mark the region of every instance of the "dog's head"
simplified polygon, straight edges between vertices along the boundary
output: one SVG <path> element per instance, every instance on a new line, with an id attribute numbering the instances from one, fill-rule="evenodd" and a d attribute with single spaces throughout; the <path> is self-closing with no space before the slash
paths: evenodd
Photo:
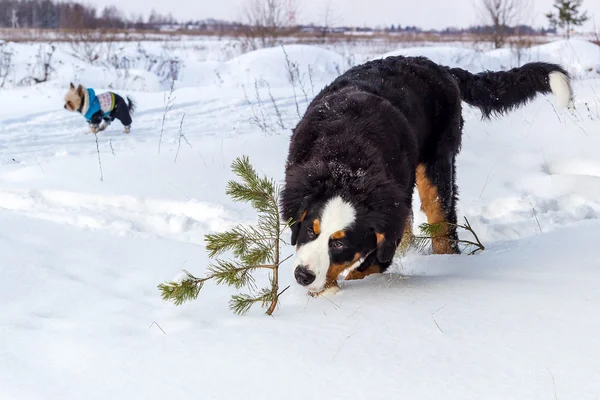
<path id="1" fill-rule="evenodd" d="M 65 101 L 64 108 L 69 111 L 75 112 L 81 109 L 84 99 L 84 93 L 85 89 L 82 85 L 74 86 L 73 83 L 70 83 L 70 87 L 68 91 L 65 96 Z"/>
<path id="2" fill-rule="evenodd" d="M 324 201 L 318 202 L 301 209 L 299 214 L 292 226 L 292 244 L 296 246 L 297 253 L 293 266 L 295 279 L 301 285 L 306 287 L 310 292 L 317 293 L 323 290 L 343 272 L 359 267 L 369 255 L 374 255 L 377 261 L 382 262 L 391 261 L 396 249 L 395 241 L 387 240 L 384 233 L 378 232 L 376 228 L 367 217 L 361 205 L 355 205 L 339 196 L 335 196 Z"/>

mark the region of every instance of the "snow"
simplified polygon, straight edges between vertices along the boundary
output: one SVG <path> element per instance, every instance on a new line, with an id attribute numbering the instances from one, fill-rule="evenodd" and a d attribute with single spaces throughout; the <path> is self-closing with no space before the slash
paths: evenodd
<path id="1" fill-rule="evenodd" d="M 586 77 L 597 77 L 600 72 L 600 47 L 590 42 L 579 39 L 559 40 L 545 44 L 520 49 L 514 48 L 505 48 L 487 51 L 477 51 L 472 49 L 448 46 L 444 47 L 404 48 L 385 53 L 382 57 L 395 55 L 416 56 L 425 56 L 436 62 L 446 65 L 458 66 L 473 71 L 505 69 L 516 67 L 525 63 L 539 61 L 558 63 L 564 66 L 570 74 L 577 78 Z"/>
<path id="2" fill-rule="evenodd" d="M 463 148 L 458 160 L 459 216 L 467 217 L 487 249 L 474 256 L 437 256 L 414 252 L 397 259 L 390 273 L 342 284 L 341 293 L 314 299 L 294 283 L 291 269 L 283 266 L 281 286 L 291 285 L 272 319 L 257 308 L 244 317 L 233 316 L 226 305 L 232 290 L 207 283 L 197 301 L 178 307 L 162 301 L 156 285 L 179 275 L 182 268 L 201 276 L 208 262 L 203 241 L 205 234 L 256 220 L 251 209 L 224 196 L 231 160 L 245 153 L 258 170 L 282 181 L 290 131 L 311 96 L 332 78 L 345 58 L 328 49 L 286 45 L 290 59 L 298 63 L 308 96 L 297 85 L 293 91 L 281 47 L 237 56 L 213 41 L 200 51 L 198 43 L 147 45 L 147 50 L 185 60 L 173 94 L 175 105 L 166 115 L 160 154 L 157 150 L 169 83 L 139 62 L 140 80 L 121 79 L 108 65 L 92 65 L 69 55 L 66 46 L 56 52 L 62 63 L 49 82 L 34 86 L 11 85 L 0 91 L 0 386 L 0 399 L 180 399 L 194 397 L 210 399 L 402 398 L 419 399 L 597 399 L 600 392 L 599 296 L 600 264 L 595 253 L 600 227 L 600 136 L 600 78 L 594 70 L 600 65 L 600 48 L 573 40 L 540 45 L 527 53 L 534 60 L 559 61 L 575 73 L 575 109 L 558 110 L 552 97 L 542 97 L 505 117 L 483 122 L 478 111 L 465 106 Z M 139 102 L 131 134 L 123 135 L 118 120 L 98 136 L 103 182 L 94 140 L 81 117 L 61 109 L 68 82 L 80 76 L 102 89 L 122 85 L 118 92 L 132 96 Z M 516 54 L 506 51 L 478 53 L 460 48 L 399 49 L 475 70 L 514 66 Z M 12 44 L 23 64 L 37 53 L 37 44 Z M 273 129 L 264 132 L 249 119 L 265 114 Z M 15 77 L 25 76 L 25 63 L 12 70 Z M 258 87 L 260 103 L 256 98 L 254 79 L 269 82 Z M 315 73 L 313 85 L 307 80 L 308 65 Z M 136 52 L 134 44 L 126 43 L 122 52 Z M 426 219 L 417 210 L 415 227 Z M 278 127 L 277 106 L 285 129 Z M 185 139 L 179 142 L 182 119 Z M 415 195 L 414 209 L 421 207 Z"/>

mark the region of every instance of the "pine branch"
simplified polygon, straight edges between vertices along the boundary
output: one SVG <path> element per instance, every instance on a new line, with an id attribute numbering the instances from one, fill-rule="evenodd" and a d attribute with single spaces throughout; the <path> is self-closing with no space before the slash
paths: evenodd
<path id="1" fill-rule="evenodd" d="M 424 223 L 419 226 L 420 233 L 421 231 L 425 236 L 430 236 L 432 237 L 440 234 L 443 233 L 444 226 L 443 223 L 439 223 L 433 224 Z"/>
<path id="2" fill-rule="evenodd" d="M 183 272 L 188 276 L 180 281 L 171 281 L 158 285 L 163 300 L 171 301 L 178 306 L 188 301 L 196 299 L 205 282 L 214 279 L 217 284 L 227 284 L 238 289 L 244 286 L 248 286 L 252 289 L 256 288 L 254 278 L 250 273 L 254 270 L 259 269 L 273 269 L 274 265 L 255 265 L 244 267 L 238 267 L 233 263 L 220 260 L 216 260 L 215 264 L 209 265 L 209 271 L 212 272 L 203 278 L 198 278 L 184 270 Z"/>
<path id="3" fill-rule="evenodd" d="M 227 195 L 231 196 L 234 201 L 238 201 L 249 202 L 257 211 L 266 213 L 273 212 L 277 205 L 273 203 L 273 199 L 275 192 L 275 184 L 273 180 L 266 177 L 260 178 L 250 163 L 248 157 L 245 156 L 234 160 L 231 167 L 234 173 L 242 179 L 243 183 L 232 181 L 228 183 L 226 191 Z"/>
<path id="4" fill-rule="evenodd" d="M 237 294 L 231 297 L 230 307 L 235 314 L 242 315 L 248 312 L 252 305 L 259 303 L 263 308 L 267 308 L 266 314 L 271 315 L 277 306 L 279 297 L 285 290 L 279 292 L 278 280 L 279 266 L 288 260 L 292 255 L 280 260 L 280 246 L 283 242 L 282 235 L 291 224 L 291 220 L 283 224 L 280 219 L 279 202 L 280 187 L 273 180 L 266 177 L 259 177 L 246 156 L 234 160 L 231 167 L 234 173 L 240 178 L 241 182 L 232 181 L 228 183 L 226 192 L 233 200 L 250 203 L 258 214 L 258 223 L 254 226 L 239 225 L 228 231 L 205 235 L 206 248 L 209 256 L 213 260 L 208 269 L 208 274 L 203 278 L 197 278 L 186 272 L 187 278 L 179 282 L 169 282 L 159 285 L 163 299 L 172 301 L 177 305 L 196 298 L 205 282 L 212 279 L 218 285 L 224 284 L 238 289 L 248 286 L 250 294 Z M 258 269 L 265 269 L 273 271 L 269 278 L 270 287 L 257 290 L 255 280 L 251 273 Z M 222 260 L 217 257 L 229 251 L 234 255 L 232 260 Z"/>
<path id="5" fill-rule="evenodd" d="M 422 252 L 426 250 L 431 244 L 432 237 L 430 236 L 414 236 L 412 241 L 407 247 L 406 251 L 411 248 L 415 249 L 417 251 Z"/>
<path id="6" fill-rule="evenodd" d="M 433 224 L 424 223 L 419 226 L 419 228 L 423 236 L 415 236 L 410 247 L 414 248 L 419 251 L 424 251 L 435 237 L 443 233 L 443 223 Z M 456 243 L 474 247 L 473 250 L 468 254 L 473 256 L 476 252 L 485 250 L 485 246 L 481 242 L 479 238 L 466 217 L 464 217 L 465 221 L 465 225 L 447 223 L 457 228 L 465 230 L 471 233 L 475 241 L 460 239 L 455 240 L 450 238 L 450 240 Z"/>
<path id="7" fill-rule="evenodd" d="M 213 258 L 226 252 L 231 250 L 237 258 L 244 254 L 250 249 L 252 245 L 259 245 L 265 242 L 270 242 L 276 239 L 276 237 L 270 236 L 265 236 L 263 232 L 255 227 L 239 225 L 229 231 L 205 235 L 206 247 L 209 253 L 209 257 Z"/>
<path id="8" fill-rule="evenodd" d="M 234 264 L 230 262 L 220 260 L 216 260 L 215 264 L 210 265 L 208 269 L 212 273 L 211 278 L 214 278 L 217 284 L 225 284 L 238 289 L 244 286 L 256 287 L 254 277 L 249 273 L 253 270 L 259 268 L 254 266 L 246 267 L 238 267 Z"/>
<path id="9" fill-rule="evenodd" d="M 190 300 L 195 300 L 198 296 L 205 282 L 213 277 L 201 278 L 197 278 L 185 270 L 183 271 L 188 277 L 178 282 L 172 281 L 158 285 L 163 300 L 167 301 L 171 301 L 178 306 Z"/>
<path id="10" fill-rule="evenodd" d="M 267 288 L 263 288 L 257 295 L 253 296 L 249 294 L 241 294 L 233 295 L 231 299 L 229 304 L 231 309 L 235 314 L 239 315 L 243 315 L 247 313 L 252 306 L 257 303 L 261 303 L 261 307 L 265 308 L 267 304 L 272 303 L 274 299 L 272 290 Z"/>
<path id="11" fill-rule="evenodd" d="M 256 265 L 266 263 L 273 263 L 275 260 L 275 256 L 274 251 L 276 244 L 274 244 L 269 247 L 267 246 L 256 246 L 240 257 L 240 261 L 245 265 Z"/>
<path id="12" fill-rule="evenodd" d="M 467 241 L 463 240 L 462 243 L 466 243 L 475 247 L 475 249 L 468 254 L 473 255 L 478 251 L 482 251 L 485 250 L 485 247 L 481 242 L 478 236 L 470 224 L 467 218 L 465 217 L 464 216 L 465 221 L 465 225 L 457 225 L 457 227 L 464 229 L 470 232 L 473 236 L 476 242 L 476 243 L 469 241 Z"/>

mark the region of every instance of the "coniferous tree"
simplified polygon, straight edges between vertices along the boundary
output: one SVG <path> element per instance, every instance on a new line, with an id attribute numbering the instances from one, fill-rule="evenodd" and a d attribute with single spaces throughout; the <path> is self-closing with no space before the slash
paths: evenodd
<path id="1" fill-rule="evenodd" d="M 554 5 L 552 6 L 556 9 L 556 13 L 550 12 L 546 14 L 546 15 L 552 27 L 566 28 L 567 39 L 570 39 L 570 34 L 571 26 L 580 26 L 588 20 L 587 12 L 581 12 L 580 8 L 582 4 L 582 0 L 554 0 Z"/>
<path id="2" fill-rule="evenodd" d="M 279 292 L 278 278 L 279 266 L 292 256 L 281 259 L 280 247 L 283 242 L 282 235 L 290 223 L 280 221 L 279 202 L 280 187 L 270 178 L 258 176 L 246 156 L 235 160 L 232 164 L 232 170 L 242 181 L 230 181 L 227 186 L 226 194 L 236 201 L 249 203 L 258 212 L 258 225 L 250 226 L 239 225 L 228 231 L 205 235 L 207 252 L 212 261 L 205 277 L 199 278 L 186 271 L 184 279 L 164 283 L 159 286 L 163 299 L 178 305 L 197 298 L 205 282 L 210 280 L 236 288 L 248 287 L 249 293 L 233 295 L 230 301 L 230 307 L 235 314 L 244 315 L 256 303 L 267 309 L 266 313 L 270 315 L 274 312 L 280 296 L 287 288 Z M 270 287 L 257 289 L 253 272 L 261 269 L 269 271 Z M 218 258 L 228 251 L 234 256 L 230 259 Z"/>

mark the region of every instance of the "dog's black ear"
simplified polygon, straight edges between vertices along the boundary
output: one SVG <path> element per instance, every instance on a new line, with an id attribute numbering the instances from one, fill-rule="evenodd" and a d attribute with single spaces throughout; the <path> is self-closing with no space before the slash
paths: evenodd
<path id="1" fill-rule="evenodd" d="M 71 81 L 70 85 L 70 89 L 75 89 L 75 87 L 73 83 Z"/>
<path id="2" fill-rule="evenodd" d="M 80 83 L 77 88 L 77 93 L 79 96 L 83 96 L 84 88 Z"/>
<path id="3" fill-rule="evenodd" d="M 400 241 L 387 239 L 384 234 L 376 232 L 375 234 L 377 240 L 376 257 L 378 261 L 382 263 L 386 263 L 392 261 L 396 251 L 398 242 Z"/>
<path id="4" fill-rule="evenodd" d="M 300 231 L 301 226 L 306 216 L 307 212 L 308 211 L 302 211 L 297 219 L 294 221 L 290 227 L 291 229 L 291 244 L 295 246 L 297 242 L 298 235 Z"/>

